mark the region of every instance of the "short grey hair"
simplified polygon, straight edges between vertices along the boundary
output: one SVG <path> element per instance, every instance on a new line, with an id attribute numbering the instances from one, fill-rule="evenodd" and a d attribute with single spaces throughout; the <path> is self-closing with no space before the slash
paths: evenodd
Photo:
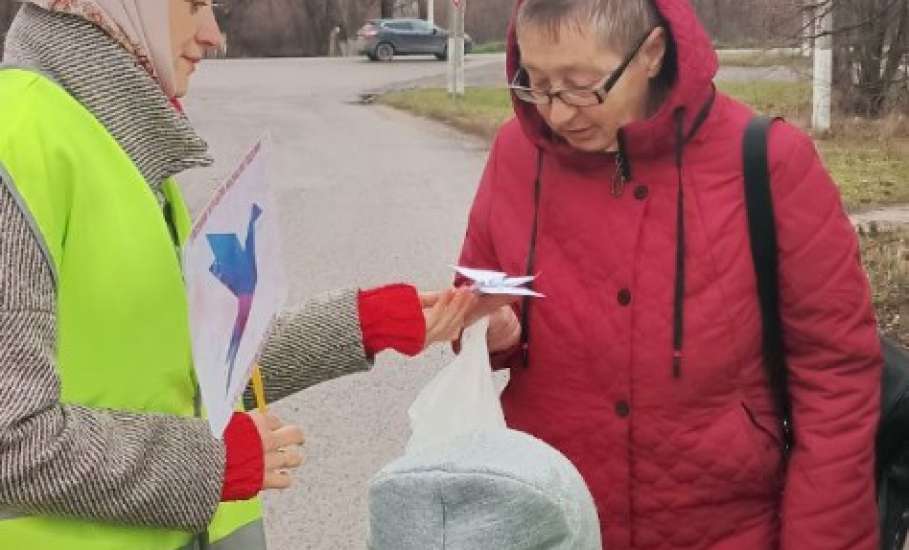
<path id="1" fill-rule="evenodd" d="M 651 0 L 526 0 L 519 9 L 517 19 L 518 28 L 534 27 L 545 30 L 557 41 L 561 29 L 567 25 L 576 29 L 582 29 L 591 24 L 607 48 L 620 53 L 632 49 L 648 31 L 661 24 L 661 18 Z"/>

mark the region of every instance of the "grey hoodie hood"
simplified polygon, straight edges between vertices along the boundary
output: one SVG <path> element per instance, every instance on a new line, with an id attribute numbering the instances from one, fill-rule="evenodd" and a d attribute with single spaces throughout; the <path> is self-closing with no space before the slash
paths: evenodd
<path id="1" fill-rule="evenodd" d="M 371 482 L 369 493 L 370 527 L 369 550 L 601 550 L 600 527 L 594 502 L 582 477 L 568 459 L 544 442 L 524 433 L 511 430 L 496 430 L 468 434 L 441 448 L 425 449 L 398 459 L 381 470 Z"/>

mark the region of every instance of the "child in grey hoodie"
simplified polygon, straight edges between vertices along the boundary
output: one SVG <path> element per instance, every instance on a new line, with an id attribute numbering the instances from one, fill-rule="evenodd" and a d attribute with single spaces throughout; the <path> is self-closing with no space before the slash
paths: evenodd
<path id="1" fill-rule="evenodd" d="M 598 550 L 602 549 L 598 516 L 592 497 L 582 477 L 568 459 L 544 442 L 524 433 L 511 430 L 494 430 L 468 434 L 443 447 L 428 448 L 402 457 L 382 469 L 372 481 L 369 490 L 370 533 L 369 550 Z"/>

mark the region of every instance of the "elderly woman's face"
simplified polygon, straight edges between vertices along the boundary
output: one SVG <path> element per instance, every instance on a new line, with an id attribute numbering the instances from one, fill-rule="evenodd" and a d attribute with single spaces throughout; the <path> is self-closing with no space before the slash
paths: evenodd
<path id="1" fill-rule="evenodd" d="M 190 78 L 197 65 L 205 55 L 206 51 L 220 46 L 222 41 L 221 33 L 215 18 L 211 0 L 170 0 L 170 22 L 176 96 L 181 97 L 187 93 Z"/>
<path id="2" fill-rule="evenodd" d="M 571 106 L 554 97 L 549 105 L 536 105 L 539 113 L 552 130 L 576 149 L 587 152 L 617 151 L 617 134 L 620 127 L 646 117 L 649 98 L 650 80 L 659 74 L 665 50 L 665 40 L 661 29 L 655 29 L 601 104 L 583 107 Z M 560 30 L 557 41 L 547 29 L 532 27 L 519 29 L 518 36 L 522 65 L 528 74 L 530 87 L 553 92 L 568 89 L 590 89 L 601 86 L 631 52 L 611 51 L 603 46 L 592 25 L 587 29 L 565 24 Z"/>

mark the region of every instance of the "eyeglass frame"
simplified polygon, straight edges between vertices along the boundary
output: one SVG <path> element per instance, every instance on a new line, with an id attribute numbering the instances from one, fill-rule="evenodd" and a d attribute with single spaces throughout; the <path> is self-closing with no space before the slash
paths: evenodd
<path id="1" fill-rule="evenodd" d="M 607 76 L 602 84 L 589 88 L 569 88 L 553 91 L 546 91 L 516 84 L 523 72 L 526 76 L 527 72 L 524 67 L 520 67 L 512 81 L 508 87 L 520 101 L 536 105 L 552 105 L 554 99 L 558 98 L 563 104 L 575 107 L 590 107 L 603 104 L 609 94 L 616 85 L 655 30 L 662 27 L 658 25 L 650 29 L 639 41 L 618 67 Z M 582 104 L 564 100 L 563 93 L 591 93 L 597 99 L 596 103 Z M 545 101 L 534 101 L 521 96 L 520 92 L 543 94 L 546 99 Z"/>

